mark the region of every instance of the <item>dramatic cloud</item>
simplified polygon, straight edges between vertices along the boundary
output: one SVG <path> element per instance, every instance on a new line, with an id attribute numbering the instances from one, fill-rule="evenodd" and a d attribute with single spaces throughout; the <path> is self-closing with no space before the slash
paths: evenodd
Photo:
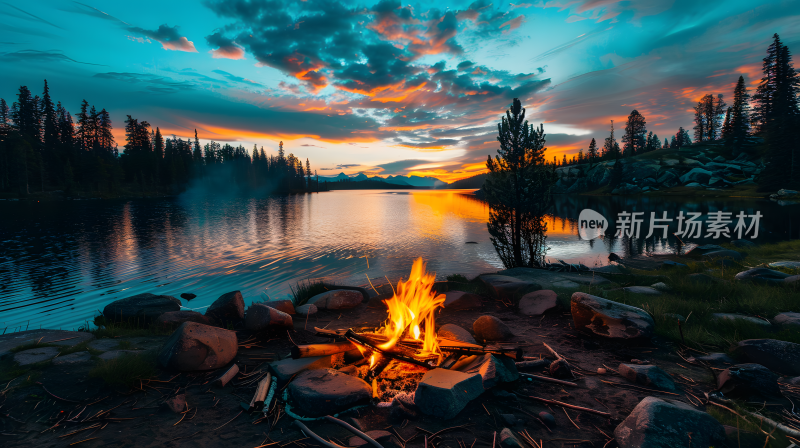
<path id="1" fill-rule="evenodd" d="M 100 66 L 104 65 L 78 61 L 67 56 L 60 52 L 55 50 L 49 51 L 32 50 L 21 50 L 13 52 L 0 53 L 0 58 L 1 58 L 9 62 L 25 62 L 29 61 L 40 62 L 46 62 L 50 63 L 55 62 L 70 62 L 88 65 Z"/>
<path id="2" fill-rule="evenodd" d="M 63 30 L 63 28 L 48 21 L 40 17 L 30 13 L 22 9 L 10 4 L 6 2 L 2 3 L 13 10 L 7 12 L 7 14 L 13 15 L 41 23 Z"/>
<path id="3" fill-rule="evenodd" d="M 233 40 L 222 35 L 221 31 L 218 31 L 206 37 L 206 41 L 210 47 L 214 47 L 210 51 L 213 58 L 221 58 L 237 60 L 245 58 L 245 52 L 244 48 Z"/>
<path id="4" fill-rule="evenodd" d="M 178 26 L 171 27 L 163 23 L 157 30 L 148 30 L 137 27 L 130 27 L 129 31 L 133 33 L 138 33 L 161 43 L 163 48 L 169 50 L 192 52 L 197 52 L 194 44 L 185 37 L 178 34 Z"/>

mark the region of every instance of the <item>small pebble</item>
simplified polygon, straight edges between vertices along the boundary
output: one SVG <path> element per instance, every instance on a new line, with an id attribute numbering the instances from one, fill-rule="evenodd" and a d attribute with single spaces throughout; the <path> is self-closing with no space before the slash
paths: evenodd
<path id="1" fill-rule="evenodd" d="M 526 379 L 530 382 L 534 381 L 533 380 L 533 379 L 529 377 Z"/>
<path id="2" fill-rule="evenodd" d="M 601 367 L 597 369 L 597 373 L 603 375 L 607 373 L 607 370 L 604 368 Z"/>
<path id="3" fill-rule="evenodd" d="M 541 421 L 545 423 L 548 427 L 551 427 L 555 426 L 555 419 L 550 413 L 542 411 L 538 414 Z"/>

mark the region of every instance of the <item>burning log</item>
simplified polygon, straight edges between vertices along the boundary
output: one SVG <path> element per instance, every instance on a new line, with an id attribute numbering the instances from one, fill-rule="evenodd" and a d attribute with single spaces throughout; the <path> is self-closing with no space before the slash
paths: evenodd
<path id="1" fill-rule="evenodd" d="M 332 355 L 345 352 L 356 348 L 350 340 L 342 342 L 337 342 L 325 344 L 314 344 L 294 346 L 291 349 L 291 355 L 293 359 L 297 359 L 301 358 Z"/>
<path id="2" fill-rule="evenodd" d="M 354 344 L 360 345 L 386 357 L 411 364 L 429 369 L 434 367 L 430 365 L 401 353 L 381 349 L 368 337 L 358 334 L 351 330 L 347 330 L 345 337 Z"/>

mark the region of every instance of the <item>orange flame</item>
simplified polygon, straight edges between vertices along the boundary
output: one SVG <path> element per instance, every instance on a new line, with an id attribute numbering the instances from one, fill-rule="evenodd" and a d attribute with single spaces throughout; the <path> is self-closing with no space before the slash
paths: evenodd
<path id="1" fill-rule="evenodd" d="M 445 295 L 436 295 L 432 290 L 435 279 L 435 274 L 426 273 L 426 263 L 419 257 L 413 264 L 410 276 L 406 282 L 398 281 L 396 292 L 392 298 L 385 301 L 388 309 L 389 318 L 382 331 L 389 341 L 378 346 L 380 349 L 387 350 L 393 347 L 411 330 L 414 339 L 418 340 L 422 337 L 423 347 L 417 355 L 419 357 L 428 357 L 441 354 L 439 348 L 435 331 L 434 313 L 435 309 L 444 305 Z"/>

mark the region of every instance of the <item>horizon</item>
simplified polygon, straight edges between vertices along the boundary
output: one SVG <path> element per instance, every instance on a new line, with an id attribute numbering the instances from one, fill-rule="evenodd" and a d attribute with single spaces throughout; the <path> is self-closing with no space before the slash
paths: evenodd
<path id="1" fill-rule="evenodd" d="M 300 159 L 310 159 L 320 175 L 419 176 L 451 182 L 485 172 L 485 157 L 497 153 L 496 125 L 514 97 L 521 98 L 531 124 L 544 123 L 548 158 L 574 155 L 594 138 L 602 142 L 611 119 L 619 129 L 633 108 L 645 115 L 647 127 L 663 140 L 681 127 L 691 129 L 694 103 L 705 94 L 722 94 L 729 99 L 740 74 L 751 92 L 761 78 L 761 61 L 775 32 L 791 50 L 800 44 L 797 22 L 798 1 L 787 1 L 753 7 L 747 2 L 695 5 L 689 2 L 548 2 L 494 5 L 488 2 L 445 2 L 439 9 L 388 1 L 357 4 L 350 2 L 251 2 L 214 0 L 199 6 L 185 2 L 141 4 L 135 10 L 119 5 L 48 1 L 33 5 L 0 4 L 8 41 L 0 42 L 0 59 L 15 68 L 0 73 L 0 97 L 11 103 L 20 84 L 39 96 L 46 78 L 52 93 L 74 116 L 82 99 L 111 113 L 116 143 L 123 148 L 125 115 L 148 121 L 165 136 L 193 137 L 196 128 L 202 144 L 212 140 L 252 149 L 254 144 L 275 155 L 279 141 Z"/>

